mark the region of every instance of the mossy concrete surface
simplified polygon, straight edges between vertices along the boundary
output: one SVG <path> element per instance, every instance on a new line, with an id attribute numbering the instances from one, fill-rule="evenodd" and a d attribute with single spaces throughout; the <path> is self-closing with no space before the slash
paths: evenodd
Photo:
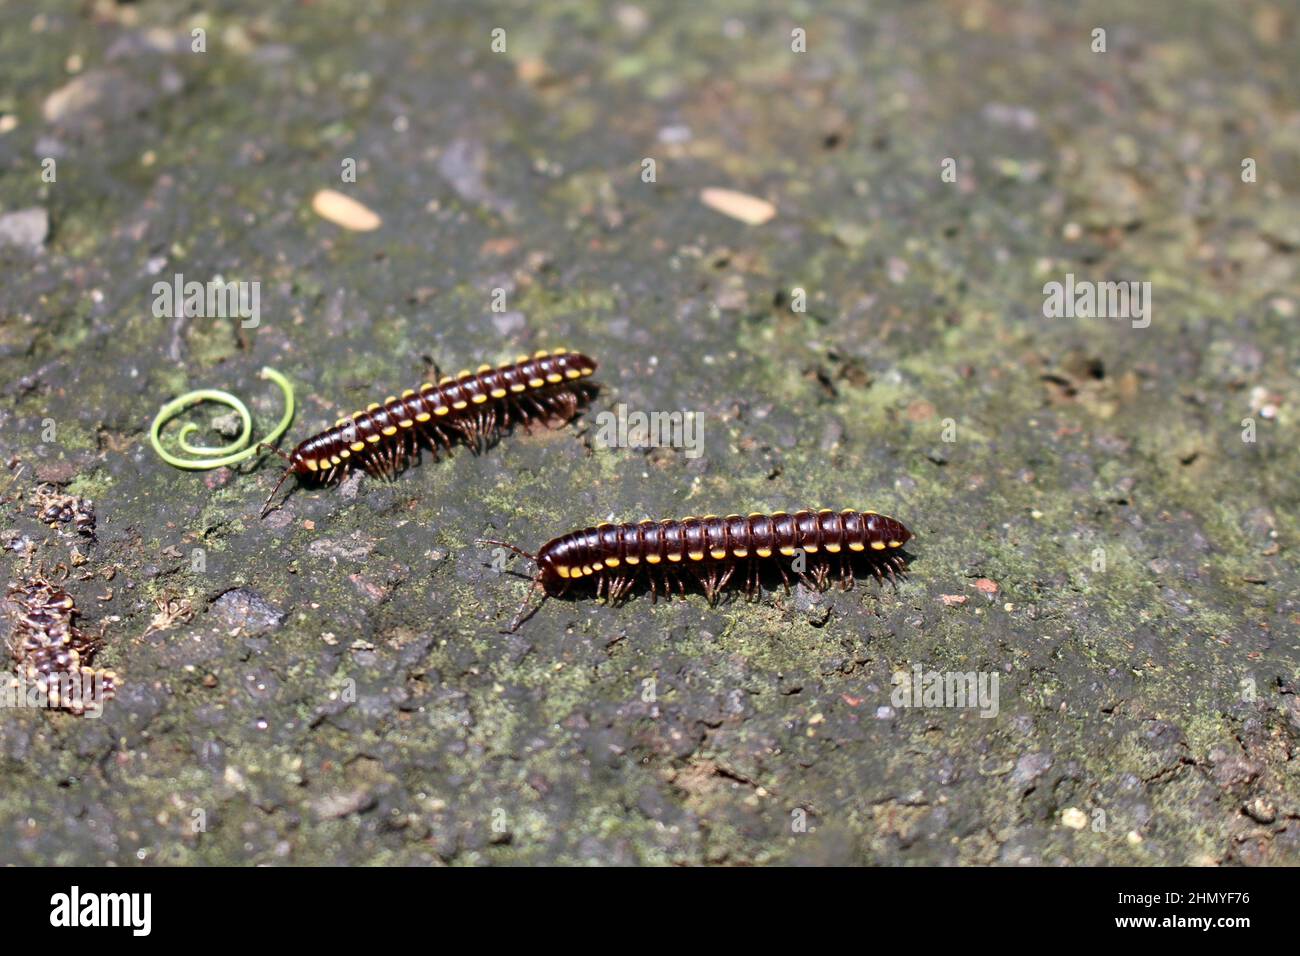
<path id="1" fill-rule="evenodd" d="M 98 720 L 17 708 L 0 712 L 0 858 L 9 863 L 1279 864 L 1300 862 L 1297 345 L 1300 149 L 1295 6 L 1272 2 L 759 4 L 436 4 L 407 0 L 265 4 L 42 2 L 0 6 L 0 455 L 9 460 L 1 564 L 10 582 L 67 563 L 84 628 L 107 627 L 100 659 L 123 683 Z M 146 440 L 154 411 L 183 390 L 222 387 L 248 400 L 262 434 L 280 414 L 265 364 L 291 377 L 301 404 L 286 447 L 356 407 L 422 381 L 429 359 L 450 371 L 562 344 L 599 358 L 602 393 L 578 423 L 409 469 L 391 484 L 363 477 L 334 488 L 290 487 L 286 505 L 259 520 L 279 459 L 197 474 L 165 466 Z M 876 509 L 914 529 L 911 574 L 897 587 L 769 595 L 760 603 L 550 601 L 513 636 L 500 633 L 529 586 L 473 542 L 486 534 L 534 548 L 549 536 L 599 521 L 808 507 Z M 259 283 L 261 320 L 155 317 L 153 285 L 174 277 Z M 605 448 L 597 417 L 618 408 L 697 412 L 703 450 Z M 1045 284 L 1149 281 L 1150 320 L 1045 316 Z M 897 673 L 997 675 L 997 712 L 896 700 Z M 96 503 L 98 541 L 38 522 L 29 499 L 41 481 Z M 328 187 L 359 201 L 383 223 L 353 232 L 315 214 L 311 198 Z M 747 224 L 700 201 L 714 186 L 770 201 L 770 221 Z M 204 426 L 224 410 L 206 405 L 187 416 Z"/>

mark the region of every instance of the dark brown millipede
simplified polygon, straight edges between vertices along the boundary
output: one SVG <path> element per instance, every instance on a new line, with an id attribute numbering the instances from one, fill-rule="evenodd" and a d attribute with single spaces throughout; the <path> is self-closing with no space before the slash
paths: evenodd
<path id="1" fill-rule="evenodd" d="M 79 613 L 72 596 L 60 586 L 39 575 L 21 585 L 10 585 L 7 596 L 7 610 L 12 623 L 9 643 L 14 675 L 1 678 L 13 689 L 24 683 L 39 686 L 50 706 L 82 715 L 97 689 L 104 700 L 114 697 L 118 678 L 114 670 L 89 666 L 102 645 L 102 629 L 99 637 L 90 636 L 76 625 L 75 620 Z"/>
<path id="2" fill-rule="evenodd" d="M 475 372 L 463 371 L 454 377 L 442 377 L 437 384 L 428 382 L 337 421 L 333 426 L 301 442 L 290 455 L 263 444 L 290 463 L 266 501 L 261 515 L 265 516 L 276 493 L 289 475 L 312 476 L 328 482 L 355 465 L 361 465 L 370 474 L 391 477 L 422 444 L 436 456 L 439 447 L 449 448 L 457 436 L 477 452 L 515 422 L 568 421 L 596 389 L 584 380 L 595 372 L 596 363 L 586 355 L 562 349 L 543 350 L 498 366 L 483 365 Z"/>
<path id="3" fill-rule="evenodd" d="M 524 621 L 533 593 L 541 591 L 544 598 L 563 595 L 578 582 L 595 581 L 597 597 L 603 594 L 611 603 L 620 603 L 638 580 L 647 580 L 653 596 L 671 595 L 674 586 L 685 593 L 684 572 L 689 572 L 703 589 L 711 605 L 741 568 L 746 596 L 757 596 L 763 571 L 775 565 L 788 591 L 789 577 L 782 559 L 804 554 L 804 568 L 794 572 L 802 582 L 820 591 L 829 587 L 833 569 L 845 591 L 852 585 L 854 566 L 860 566 L 882 580 L 902 573 L 907 565 L 901 548 L 914 534 L 896 519 L 869 511 L 821 509 L 767 514 L 691 517 L 681 519 L 618 524 L 606 523 L 575 531 L 550 540 L 534 555 L 504 541 L 485 539 L 479 543 L 503 546 L 537 563 L 532 588 L 508 630 L 513 631 Z"/>

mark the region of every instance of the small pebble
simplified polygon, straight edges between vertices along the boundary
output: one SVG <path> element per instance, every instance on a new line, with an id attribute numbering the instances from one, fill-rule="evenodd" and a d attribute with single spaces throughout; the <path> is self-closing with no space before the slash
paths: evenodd
<path id="1" fill-rule="evenodd" d="M 0 215 L 0 246 L 11 246 L 34 250 L 40 248 L 47 237 L 49 229 L 49 220 L 47 211 L 40 206 Z"/>

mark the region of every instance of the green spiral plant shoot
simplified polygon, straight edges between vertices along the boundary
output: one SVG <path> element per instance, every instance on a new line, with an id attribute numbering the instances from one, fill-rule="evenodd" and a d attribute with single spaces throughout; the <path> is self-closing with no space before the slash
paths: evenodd
<path id="1" fill-rule="evenodd" d="M 263 367 L 259 377 L 273 381 L 284 394 L 285 410 L 277 426 L 260 442 L 251 445 L 252 421 L 246 405 L 237 397 L 225 391 L 214 389 L 200 389 L 183 394 L 162 407 L 154 418 L 150 432 L 150 443 L 157 454 L 170 465 L 184 470 L 209 470 L 237 464 L 258 454 L 261 445 L 272 445 L 289 429 L 295 410 L 293 388 L 289 381 L 275 369 Z M 196 457 L 184 458 L 171 454 L 162 446 L 160 435 L 163 427 L 183 411 L 205 401 L 217 402 L 234 410 L 243 421 L 240 435 L 228 444 L 217 447 L 190 444 L 189 436 L 200 427 L 193 423 L 183 424 L 177 435 L 177 443 L 183 454 Z"/>

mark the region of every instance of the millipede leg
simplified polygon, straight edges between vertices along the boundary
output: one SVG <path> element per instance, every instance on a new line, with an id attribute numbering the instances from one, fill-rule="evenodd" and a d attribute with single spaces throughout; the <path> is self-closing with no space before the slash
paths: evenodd
<path id="1" fill-rule="evenodd" d="M 735 565 L 732 565 L 727 568 L 718 581 L 717 588 L 720 592 L 725 589 L 728 583 L 731 579 L 735 571 Z"/>
<path id="2" fill-rule="evenodd" d="M 777 567 L 780 572 L 785 593 L 788 595 L 790 592 L 790 579 L 783 564 L 778 562 Z"/>
<path id="3" fill-rule="evenodd" d="M 364 451 L 359 454 L 358 460 L 367 474 L 373 478 L 377 479 L 381 476 L 380 469 L 379 459 L 373 445 L 369 445 Z"/>
<path id="4" fill-rule="evenodd" d="M 631 587 L 632 579 L 629 575 L 619 575 L 615 577 L 610 586 L 610 602 L 616 605 L 621 604 Z"/>
<path id="5" fill-rule="evenodd" d="M 562 418 L 566 420 L 571 419 L 576 413 L 578 401 L 576 395 L 567 390 L 556 395 L 556 402 L 559 407 Z"/>
<path id="6" fill-rule="evenodd" d="M 390 481 L 395 480 L 399 470 L 400 464 L 399 458 L 400 454 L 400 446 L 396 443 L 392 443 L 387 447 L 386 462 L 388 477 Z"/>
<path id="7" fill-rule="evenodd" d="M 711 565 L 707 574 L 700 568 L 692 566 L 691 570 L 704 592 L 710 607 L 715 606 L 716 599 L 717 571 Z"/>

